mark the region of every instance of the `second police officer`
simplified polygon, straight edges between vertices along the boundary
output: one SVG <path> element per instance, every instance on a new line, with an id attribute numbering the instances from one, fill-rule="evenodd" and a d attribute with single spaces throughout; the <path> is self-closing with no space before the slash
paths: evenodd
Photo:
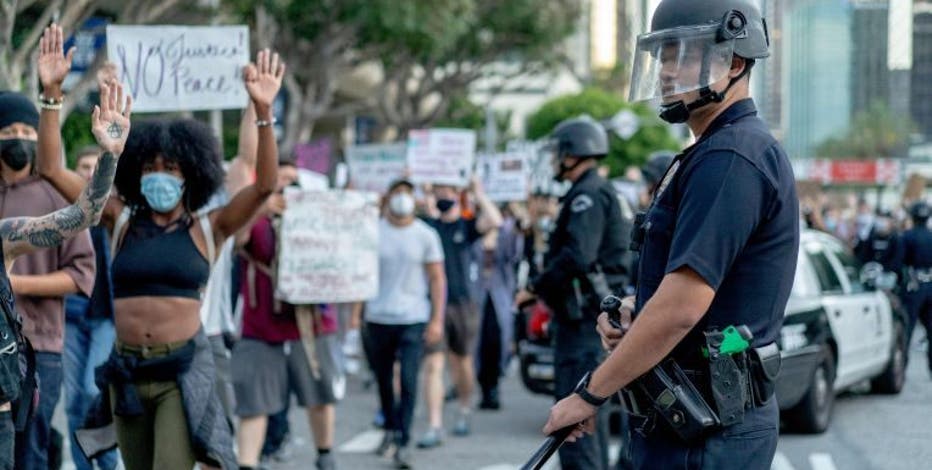
<path id="1" fill-rule="evenodd" d="M 898 262 L 902 275 L 902 299 L 909 316 L 909 322 L 906 333 L 907 344 L 911 338 L 917 322 L 921 321 L 925 328 L 928 337 L 932 331 L 932 232 L 927 225 L 932 213 L 932 207 L 922 200 L 913 204 L 910 208 L 910 215 L 914 226 L 903 233 L 898 241 Z M 928 349 L 928 367 L 932 373 L 932 344 Z"/>
<path id="2" fill-rule="evenodd" d="M 769 56 L 769 39 L 765 20 L 752 0 L 662 0 L 654 14 L 650 33 L 639 36 L 631 86 L 631 100 L 660 99 L 662 118 L 673 123 L 686 123 L 698 141 L 676 157 L 664 178 L 645 217 L 640 217 L 634 241 L 641 243 L 637 297 L 627 301 L 620 320 L 621 329 L 615 329 L 604 314 L 599 317 L 599 330 L 611 355 L 573 394 L 553 407 L 544 433 L 579 424 L 568 438 L 572 442 L 591 430 L 592 417 L 606 398 L 622 389 L 633 390 L 638 415 L 632 415 L 632 455 L 635 468 L 693 469 L 770 469 L 778 440 L 779 409 L 772 392 L 779 356 L 775 345 L 793 281 L 799 246 L 799 210 L 792 168 L 784 152 L 760 118 L 749 95 L 749 74 L 755 61 Z M 677 394 L 655 384 L 675 381 Z"/>
<path id="3" fill-rule="evenodd" d="M 597 171 L 598 160 L 609 154 L 608 137 L 602 125 L 586 116 L 561 122 L 551 134 L 556 180 L 572 182 L 572 186 L 561 200 L 562 205 L 550 238 L 543 271 L 528 283 L 528 288 L 517 293 L 516 304 L 521 305 L 538 296 L 553 310 L 555 321 L 554 344 L 555 378 L 555 398 L 560 399 L 571 394 L 580 376 L 596 367 L 604 353 L 598 333 L 595 329 L 600 299 L 609 293 L 622 291 L 627 281 L 630 223 L 623 218 L 616 191 Z M 608 469 L 607 416 L 601 412 L 595 436 L 587 441 L 560 448 L 560 459 L 563 469 Z"/>

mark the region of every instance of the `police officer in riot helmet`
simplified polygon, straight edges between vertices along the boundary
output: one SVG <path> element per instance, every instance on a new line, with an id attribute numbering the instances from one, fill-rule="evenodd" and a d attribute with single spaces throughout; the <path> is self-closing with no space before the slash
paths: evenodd
<path id="1" fill-rule="evenodd" d="M 909 212 L 914 226 L 903 233 L 899 239 L 898 254 L 898 263 L 901 273 L 901 297 L 909 316 L 909 322 L 906 333 L 907 340 L 911 339 L 917 321 L 921 321 L 925 328 L 927 336 L 932 337 L 932 232 L 927 225 L 932 213 L 932 206 L 922 200 L 911 205 Z M 929 368 L 932 373 L 932 346 L 928 350 Z"/>
<path id="2" fill-rule="evenodd" d="M 875 216 L 866 239 L 859 239 L 854 248 L 854 255 L 864 264 L 874 262 L 881 264 L 885 271 L 893 271 L 896 260 L 896 253 L 897 235 L 892 213 L 884 210 L 879 210 Z"/>
<path id="3" fill-rule="evenodd" d="M 754 61 L 769 56 L 767 26 L 754 0 L 662 0 L 654 13 L 651 32 L 638 37 L 631 89 L 631 100 L 659 99 L 662 118 L 670 122 L 685 122 L 698 140 L 674 159 L 646 214 L 638 217 L 632 243 L 641 253 L 636 295 L 599 316 L 598 329 L 610 356 L 576 388 L 576 392 L 553 407 L 544 433 L 575 425 L 568 441 L 575 441 L 591 430 L 592 418 L 608 397 L 623 389 L 632 424 L 632 458 L 635 468 L 694 469 L 769 469 L 777 446 L 779 414 L 773 391 L 780 361 L 776 341 L 794 278 L 799 244 L 799 208 L 792 169 L 786 154 L 759 117 L 749 94 L 749 74 Z"/>
<path id="4" fill-rule="evenodd" d="M 590 118 L 584 117 L 563 121 L 553 131 L 551 137 L 556 179 L 571 182 L 572 186 L 561 201 L 562 205 L 551 233 L 543 271 L 528 282 L 528 288 L 517 293 L 516 304 L 523 305 L 538 297 L 554 312 L 555 396 L 559 399 L 571 394 L 580 376 L 595 367 L 604 354 L 599 337 L 595 329 L 600 300 L 607 294 L 622 291 L 627 281 L 630 223 L 623 219 L 616 192 L 611 184 L 597 174 L 597 161 L 608 154 L 608 140 L 604 127 Z M 602 412 L 594 438 L 561 448 L 560 459 L 564 469 L 607 469 L 607 416 Z"/>

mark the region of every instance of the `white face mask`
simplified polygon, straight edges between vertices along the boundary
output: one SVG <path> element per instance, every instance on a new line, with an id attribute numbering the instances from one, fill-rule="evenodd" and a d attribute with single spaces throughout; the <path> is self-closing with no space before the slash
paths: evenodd
<path id="1" fill-rule="evenodd" d="M 413 196 L 407 193 L 398 193 L 390 197 L 389 204 L 389 209 L 393 215 L 400 217 L 404 217 L 412 215 L 415 209 L 415 201 Z"/>

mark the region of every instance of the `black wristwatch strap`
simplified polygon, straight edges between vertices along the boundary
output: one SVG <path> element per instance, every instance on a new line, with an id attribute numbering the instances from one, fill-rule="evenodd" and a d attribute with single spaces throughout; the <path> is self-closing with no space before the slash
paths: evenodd
<path id="1" fill-rule="evenodd" d="M 607 401 L 609 397 L 598 397 L 592 394 L 587 390 L 591 377 L 591 372 L 588 372 L 579 383 L 574 391 L 578 395 L 586 402 L 595 407 L 600 407 Z"/>

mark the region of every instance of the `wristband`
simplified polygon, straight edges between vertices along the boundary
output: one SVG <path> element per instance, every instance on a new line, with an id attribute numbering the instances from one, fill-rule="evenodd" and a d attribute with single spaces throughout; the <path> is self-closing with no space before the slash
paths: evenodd
<path id="1" fill-rule="evenodd" d="M 43 102 L 40 102 L 39 107 L 44 110 L 49 110 L 58 111 L 62 109 L 62 104 L 51 104 Z"/>
<path id="2" fill-rule="evenodd" d="M 591 380 L 592 373 L 588 372 L 579 383 L 573 392 L 589 404 L 597 408 L 602 406 L 610 397 L 598 397 L 588 392 L 587 388 Z"/>
<path id="3" fill-rule="evenodd" d="M 56 105 L 60 107 L 64 101 L 65 97 L 63 94 L 60 98 L 50 98 L 45 96 L 44 94 L 40 93 L 38 99 L 41 104 L 52 106 Z M 50 108 L 42 108 L 45 109 L 52 109 Z"/>
<path id="4" fill-rule="evenodd" d="M 261 127 L 269 127 L 277 123 L 277 118 L 276 120 L 274 117 L 270 120 L 257 119 L 255 122 L 256 126 Z"/>

